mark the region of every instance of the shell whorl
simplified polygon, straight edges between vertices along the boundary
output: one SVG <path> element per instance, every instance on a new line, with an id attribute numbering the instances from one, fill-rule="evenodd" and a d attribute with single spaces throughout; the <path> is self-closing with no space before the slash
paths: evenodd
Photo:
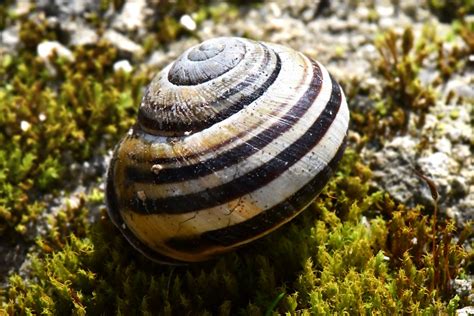
<path id="1" fill-rule="evenodd" d="M 138 121 L 142 129 L 151 134 L 166 136 L 177 136 L 188 135 L 202 130 L 233 115 L 255 100 L 274 82 L 281 68 L 281 63 L 277 55 L 263 43 L 256 43 L 248 40 L 236 38 L 216 38 L 189 49 L 153 79 L 141 103 Z"/>
<path id="2" fill-rule="evenodd" d="M 113 221 L 131 243 L 146 256 L 161 262 L 185 262 L 205 260 L 262 236 L 287 222 L 312 202 L 327 182 L 344 150 L 349 118 L 349 112 L 342 89 L 321 64 L 294 50 L 275 44 L 256 42 L 241 38 L 218 38 L 189 49 L 173 63 L 162 70 L 151 82 L 140 105 L 138 122 L 117 146 L 108 172 L 107 189 L 108 210 Z"/>
<path id="3" fill-rule="evenodd" d="M 190 49 L 175 61 L 168 73 L 168 80 L 175 85 L 179 86 L 183 85 L 188 86 L 200 84 L 214 79 L 222 75 L 236 66 L 244 58 L 246 51 L 245 45 L 241 41 L 234 39 L 225 40 L 221 38 L 207 41 Z"/>

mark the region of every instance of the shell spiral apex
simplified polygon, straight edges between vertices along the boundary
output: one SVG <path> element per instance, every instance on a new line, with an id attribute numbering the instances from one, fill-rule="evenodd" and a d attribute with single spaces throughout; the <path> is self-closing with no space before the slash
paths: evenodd
<path id="1" fill-rule="evenodd" d="M 209 40 L 190 48 L 153 78 L 144 95 L 138 113 L 138 120 L 117 146 L 108 171 L 106 196 L 109 215 L 114 223 L 133 246 L 146 256 L 158 262 L 176 264 L 207 260 L 267 234 L 292 219 L 314 200 L 327 182 L 343 153 L 349 121 L 349 111 L 342 89 L 321 64 L 292 49 L 276 44 L 257 42 L 242 38 L 223 37 Z"/>

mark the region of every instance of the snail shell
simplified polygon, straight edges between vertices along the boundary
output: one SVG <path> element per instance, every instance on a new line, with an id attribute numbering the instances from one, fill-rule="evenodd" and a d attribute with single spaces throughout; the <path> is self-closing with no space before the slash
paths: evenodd
<path id="1" fill-rule="evenodd" d="M 238 38 L 216 38 L 191 48 L 156 75 L 147 89 L 140 105 L 137 123 L 116 147 L 109 169 L 106 190 L 108 210 L 111 219 L 133 246 L 146 256 L 158 262 L 175 263 L 203 261 L 261 237 L 292 219 L 314 200 L 328 180 L 344 150 L 349 118 L 349 112 L 342 89 L 321 64 L 296 51 L 279 45 Z"/>

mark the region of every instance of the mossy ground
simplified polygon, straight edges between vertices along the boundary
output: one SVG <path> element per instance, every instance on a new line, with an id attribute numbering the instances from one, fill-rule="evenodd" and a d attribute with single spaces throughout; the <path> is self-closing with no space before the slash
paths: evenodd
<path id="1" fill-rule="evenodd" d="M 459 297 L 451 297 L 450 280 L 461 272 L 460 264 L 466 257 L 464 250 L 452 242 L 454 226 L 448 222 L 439 222 L 435 230 L 432 221 L 420 208 L 408 209 L 393 202 L 385 193 L 369 191 L 370 170 L 357 161 L 357 154 L 349 149 L 337 174 L 314 205 L 295 221 L 271 235 L 249 246 L 211 262 L 185 267 L 172 268 L 154 264 L 136 253 L 117 232 L 104 213 L 99 222 L 91 223 L 85 219 L 89 208 L 102 202 L 102 195 L 86 196 L 76 207 L 63 209 L 60 216 L 68 220 L 53 219 L 51 233 L 37 241 L 38 251 L 30 257 L 29 277 L 25 279 L 14 274 L 9 278 L 8 301 L 4 307 L 9 314 L 24 311 L 47 311 L 55 314 L 78 313 L 102 314 L 112 309 L 123 314 L 178 314 L 195 313 L 261 315 L 274 312 L 323 313 L 341 311 L 352 313 L 379 312 L 408 312 L 421 313 L 452 312 L 459 302 Z M 436 238 L 436 249 L 431 248 L 433 238 Z"/>
<path id="2" fill-rule="evenodd" d="M 465 66 L 457 61 L 474 50 L 455 50 L 452 56 L 442 56 L 442 42 L 429 41 L 429 33 L 416 40 L 409 28 L 403 33 L 387 32 L 376 42 L 380 53 L 379 73 L 385 86 L 382 93 L 374 97 L 379 105 L 368 113 L 354 112 L 352 128 L 362 134 L 362 141 L 350 145 L 335 175 L 316 202 L 294 221 L 265 238 L 214 261 L 190 266 L 173 268 L 152 263 L 137 253 L 112 225 L 105 211 L 100 174 L 88 180 L 88 192 L 74 196 L 74 200 L 51 213 L 51 206 L 60 193 L 67 195 L 74 189 L 76 172 L 69 167 L 106 154 L 133 123 L 143 88 L 153 74 L 149 69 L 136 70 L 132 73 L 114 72 L 112 66 L 118 58 L 116 49 L 104 42 L 74 49 L 75 62 L 53 56 L 48 66 L 36 56 L 36 46 L 42 39 L 55 39 L 59 36 L 40 21 L 10 16 L 5 6 L 0 5 L 0 28 L 21 18 L 21 45 L 18 52 L 0 56 L 0 144 L 0 235 L 2 243 L 31 245 L 28 256 L 29 263 L 21 274 L 14 272 L 8 276 L 7 286 L 0 297 L 0 313 L 17 314 L 175 314 L 270 315 L 276 313 L 305 314 L 361 313 L 453 314 L 456 308 L 468 303 L 453 292 L 452 279 L 473 273 L 472 256 L 462 246 L 472 232 L 458 228 L 449 220 L 433 214 L 432 206 L 409 208 L 394 201 L 387 193 L 376 191 L 369 186 L 371 171 L 361 160 L 358 152 L 363 144 L 375 139 L 379 142 L 405 129 L 409 115 L 416 115 L 422 124 L 423 113 L 432 105 L 436 96 L 432 88 L 419 85 L 418 72 L 423 59 L 429 52 L 438 49 L 439 83 Z M 146 39 L 150 49 L 184 34 L 175 20 L 169 20 L 158 35 Z M 460 21 L 453 23 L 453 34 L 473 45 L 473 25 L 462 22 L 463 8 L 453 13 Z M 356 83 L 343 82 L 349 96 L 368 93 L 357 89 Z M 213 18 L 214 6 L 201 11 L 203 16 Z M 105 5 L 122 6 L 120 0 Z M 37 225 L 45 229 L 38 235 Z M 186 10 L 178 5 L 174 10 Z"/>

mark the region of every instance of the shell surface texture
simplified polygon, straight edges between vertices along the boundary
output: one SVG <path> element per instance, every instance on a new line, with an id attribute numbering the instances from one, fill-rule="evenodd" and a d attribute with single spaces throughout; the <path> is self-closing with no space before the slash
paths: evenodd
<path id="1" fill-rule="evenodd" d="M 227 37 L 208 40 L 187 50 L 177 59 L 156 75 L 148 87 L 140 104 L 137 122 L 116 147 L 108 170 L 106 196 L 109 217 L 132 245 L 144 255 L 157 262 L 175 264 L 204 261 L 261 237 L 292 219 L 314 200 L 329 179 L 344 151 L 349 119 L 349 111 L 342 89 L 321 64 L 292 49 L 279 45 L 240 38 Z"/>

